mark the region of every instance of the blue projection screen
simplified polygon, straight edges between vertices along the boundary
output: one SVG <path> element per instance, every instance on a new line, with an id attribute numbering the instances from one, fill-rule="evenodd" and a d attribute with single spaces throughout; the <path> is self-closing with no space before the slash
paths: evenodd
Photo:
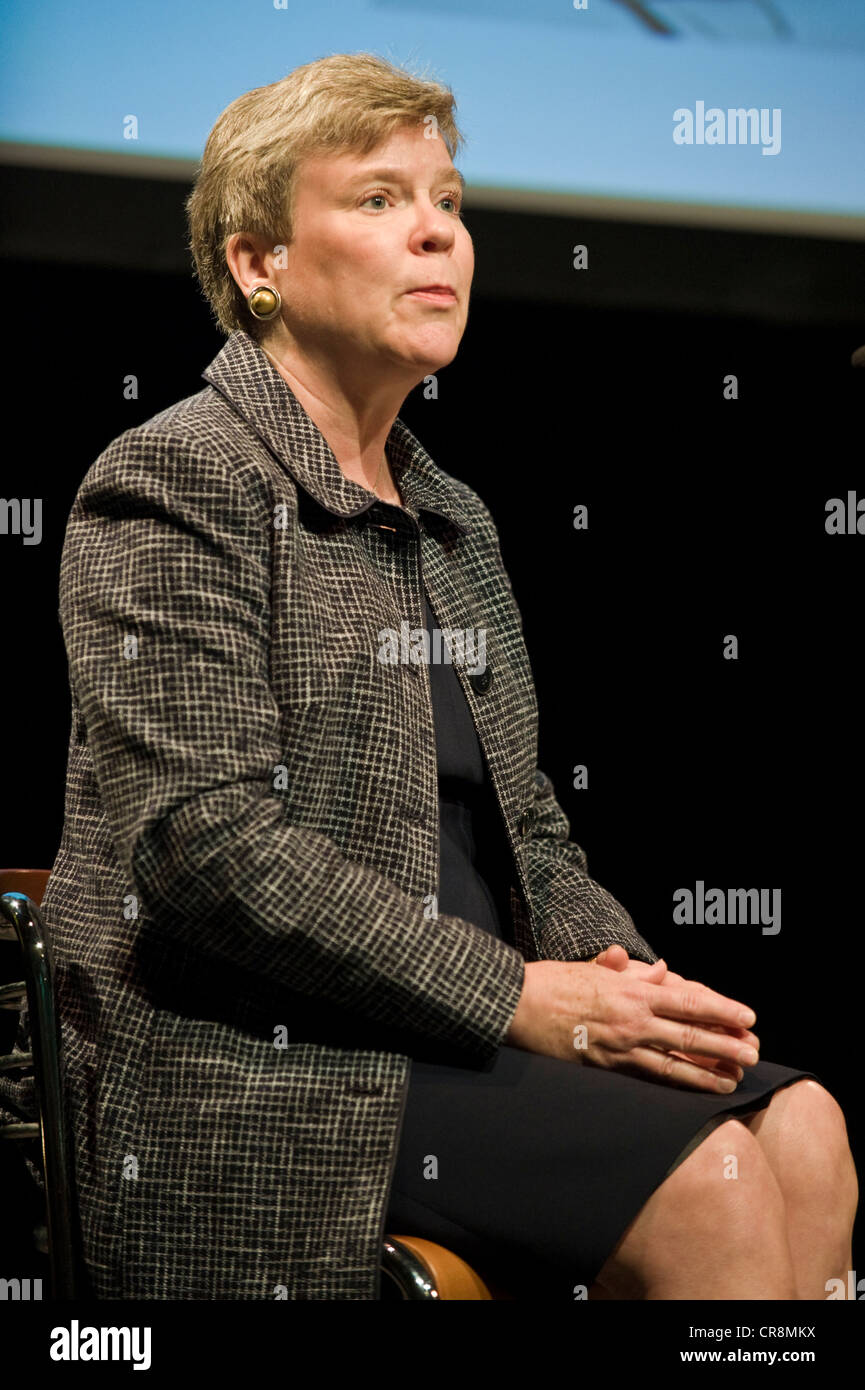
<path id="1" fill-rule="evenodd" d="M 312 4 L 289 0 L 151 0 L 144 4 L 6 0 L 0 24 L 3 39 L 0 156 L 5 163 L 190 178 L 214 119 L 241 92 L 276 80 L 297 65 L 329 53 L 367 50 L 447 83 L 457 96 L 457 121 L 468 140 L 457 161 L 468 183 L 466 205 L 585 213 L 864 238 L 865 223 L 865 7 L 856 0 L 440 0 L 327 0 Z"/>

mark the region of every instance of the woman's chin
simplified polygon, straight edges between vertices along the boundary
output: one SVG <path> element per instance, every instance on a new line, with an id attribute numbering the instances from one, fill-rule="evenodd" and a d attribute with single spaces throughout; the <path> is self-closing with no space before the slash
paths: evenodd
<path id="1" fill-rule="evenodd" d="M 454 334 L 430 334 L 419 340 L 401 346 L 400 355 L 406 366 L 422 372 L 426 375 L 436 372 L 452 362 L 459 348 L 459 339 L 455 339 Z"/>

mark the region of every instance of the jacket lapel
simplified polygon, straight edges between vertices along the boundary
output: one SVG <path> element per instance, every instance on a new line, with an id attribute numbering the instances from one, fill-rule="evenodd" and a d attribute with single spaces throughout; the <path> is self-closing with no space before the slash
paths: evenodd
<path id="1" fill-rule="evenodd" d="M 202 375 L 251 426 L 298 485 L 322 507 L 338 517 L 357 516 L 375 503 L 375 495 L 344 475 L 328 443 L 290 387 L 247 332 L 236 329 Z M 464 531 L 470 523 L 459 498 L 406 425 L 397 417 L 389 434 L 386 447 L 395 479 L 412 515 L 425 510 L 445 518 Z"/>
<path id="2" fill-rule="evenodd" d="M 536 732 L 536 704 L 531 674 L 518 626 L 519 616 L 506 587 L 506 576 L 487 572 L 486 548 L 473 545 L 475 526 L 456 488 L 398 416 L 387 439 L 388 458 L 407 508 L 420 530 L 423 579 L 440 626 L 485 630 L 486 660 L 493 677 L 486 693 L 476 692 L 465 669 L 455 665 L 508 822 L 515 823 L 526 797 L 525 786 L 533 775 Z M 245 331 L 237 329 L 202 375 L 246 421 L 299 486 L 324 509 L 341 519 L 358 516 L 378 501 L 367 489 L 345 477 L 327 441 L 278 371 Z"/>

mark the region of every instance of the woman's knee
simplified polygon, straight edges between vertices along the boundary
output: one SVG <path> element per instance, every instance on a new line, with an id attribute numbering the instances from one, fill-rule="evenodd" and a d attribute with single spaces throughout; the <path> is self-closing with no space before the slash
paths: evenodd
<path id="1" fill-rule="evenodd" d="M 748 1117 L 753 1132 L 763 1147 L 787 1202 L 803 1202 L 810 1206 L 823 1202 L 845 1223 L 852 1222 L 858 1203 L 858 1182 L 843 1112 L 837 1101 L 822 1085 L 811 1079 L 802 1079 L 775 1092 L 768 1108 Z"/>
<path id="2" fill-rule="evenodd" d="M 608 1288 L 625 1298 L 642 1296 L 635 1291 L 665 1277 L 671 1269 L 699 1273 L 722 1264 L 732 1271 L 741 1262 L 759 1263 L 772 1277 L 787 1278 L 789 1261 L 783 1196 L 759 1143 L 741 1120 L 732 1119 L 719 1123 L 668 1176 L 653 1193 L 627 1229 L 599 1276 Z"/>
<path id="3" fill-rule="evenodd" d="M 753 1231 L 755 1220 L 772 1224 L 783 1222 L 784 1212 L 783 1196 L 771 1166 L 756 1138 L 739 1119 L 732 1118 L 719 1123 L 669 1176 L 657 1191 L 665 1211 L 665 1218 L 704 1230 L 710 1236 L 728 1234 L 734 1239 L 739 1227 Z"/>

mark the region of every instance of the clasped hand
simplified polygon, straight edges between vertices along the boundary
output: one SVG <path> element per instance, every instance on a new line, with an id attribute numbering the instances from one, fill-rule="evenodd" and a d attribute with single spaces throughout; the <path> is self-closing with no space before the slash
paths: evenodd
<path id="1" fill-rule="evenodd" d="M 686 981 L 683 977 L 668 969 L 663 958 L 652 964 L 630 959 L 627 950 L 619 944 L 614 944 L 594 958 L 592 963 L 619 972 L 629 971 L 655 984 L 674 985 L 689 985 L 693 988 L 700 989 L 706 988 L 692 981 Z M 670 1055 L 687 1061 L 714 1073 L 733 1078 L 737 1083 L 744 1075 L 742 1067 L 729 1059 L 675 1051 L 667 1048 Z M 737 1039 L 743 1047 L 750 1046 L 759 1054 L 759 1038 L 747 1028 L 733 1025 L 715 1025 L 703 1022 L 702 1028 L 723 1033 Z"/>

